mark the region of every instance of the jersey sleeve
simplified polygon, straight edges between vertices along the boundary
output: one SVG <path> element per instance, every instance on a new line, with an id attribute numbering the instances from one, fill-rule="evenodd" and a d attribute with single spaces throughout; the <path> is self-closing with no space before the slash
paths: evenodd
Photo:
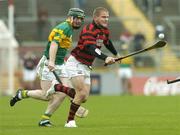
<path id="1" fill-rule="evenodd" d="M 53 41 L 57 43 L 59 46 L 60 44 L 60 42 L 67 36 L 64 34 L 64 30 L 62 29 L 60 29 L 54 28 L 51 32 L 48 39 L 49 41 Z"/>

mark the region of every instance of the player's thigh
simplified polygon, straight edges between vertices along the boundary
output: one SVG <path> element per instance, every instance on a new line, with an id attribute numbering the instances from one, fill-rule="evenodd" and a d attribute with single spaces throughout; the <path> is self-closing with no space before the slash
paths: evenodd
<path id="1" fill-rule="evenodd" d="M 82 75 L 78 76 L 76 76 L 71 78 L 71 82 L 74 88 L 78 90 L 81 90 L 85 88 L 85 77 Z"/>
<path id="2" fill-rule="evenodd" d="M 85 84 L 85 89 L 86 95 L 89 95 L 90 91 L 90 84 Z"/>
<path id="3" fill-rule="evenodd" d="M 40 84 L 41 82 L 41 87 L 43 91 L 47 91 L 50 87 L 52 83 L 52 81 L 48 80 L 41 80 Z"/>
<path id="4" fill-rule="evenodd" d="M 64 86 L 71 87 L 72 89 L 72 85 L 70 79 L 66 77 L 60 77 L 61 81 L 62 82 Z"/>
<path id="5" fill-rule="evenodd" d="M 77 77 L 73 77 L 71 80 L 73 86 L 77 92 L 80 91 L 84 93 L 85 95 L 89 95 L 90 89 L 90 83 L 85 83 L 87 82 L 85 76 L 75 76 Z"/>

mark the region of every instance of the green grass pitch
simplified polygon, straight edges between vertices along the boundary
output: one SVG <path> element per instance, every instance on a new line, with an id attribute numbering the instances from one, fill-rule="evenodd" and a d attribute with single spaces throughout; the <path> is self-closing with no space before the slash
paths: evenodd
<path id="1" fill-rule="evenodd" d="M 88 102 L 83 105 L 90 110 L 88 117 L 83 119 L 77 118 L 76 117 L 78 128 L 65 128 L 63 127 L 66 120 L 69 106 L 69 101 L 65 100 L 61 107 L 56 111 L 51 120 L 55 126 L 51 128 L 42 128 L 37 125 L 41 115 L 44 111 L 48 103 L 32 99 L 26 99 L 17 103 L 14 107 L 9 107 L 9 97 L 0 97 L 0 135 L 61 135 L 180 135 L 180 96 L 163 96 L 165 97 L 156 96 L 158 97 L 152 96 L 147 97 L 143 96 L 90 96 Z"/>

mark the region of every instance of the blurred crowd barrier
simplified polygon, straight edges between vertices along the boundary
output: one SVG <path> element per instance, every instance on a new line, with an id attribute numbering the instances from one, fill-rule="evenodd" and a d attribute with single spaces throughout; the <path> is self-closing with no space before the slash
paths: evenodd
<path id="1" fill-rule="evenodd" d="M 169 95 L 172 96 L 176 95 L 180 95 L 180 82 L 173 83 L 171 84 L 167 84 L 167 80 L 173 80 L 177 78 L 177 74 L 164 74 L 166 73 L 159 75 L 161 74 L 136 74 L 130 79 L 131 83 L 131 89 L 127 91 L 127 89 L 122 89 L 122 83 L 120 83 L 119 77 L 114 73 L 111 71 L 104 73 L 96 73 L 92 74 L 92 81 L 91 94 L 111 95 L 136 95 L 155 96 L 165 96 Z"/>

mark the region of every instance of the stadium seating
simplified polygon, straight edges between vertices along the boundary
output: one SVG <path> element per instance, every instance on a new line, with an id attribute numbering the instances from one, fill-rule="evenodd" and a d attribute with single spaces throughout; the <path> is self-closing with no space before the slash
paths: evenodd
<path id="1" fill-rule="evenodd" d="M 67 11 L 68 13 L 69 8 L 73 7 L 73 4 L 71 0 L 50 0 L 52 1 L 44 0 L 37 0 L 37 3 L 34 3 L 30 0 L 25 1 L 21 0 L 17 0 L 19 1 L 14 1 L 15 9 L 15 23 L 16 35 L 20 41 L 31 41 L 35 40 L 36 42 L 37 25 L 37 18 L 36 14 L 39 7 L 43 7 L 47 8 L 49 20 L 47 30 L 46 28 L 47 34 L 51 27 L 52 27 L 51 20 L 55 18 L 57 19 L 56 24 L 58 21 L 58 17 L 60 21 L 62 18 L 66 17 Z M 103 1 L 105 0 L 99 0 L 97 1 L 86 1 L 85 5 L 89 5 L 83 7 L 87 17 L 92 17 L 92 13 L 94 8 L 100 6 L 107 7 L 110 11 L 110 16 L 113 17 L 115 16 L 113 12 L 109 6 Z M 110 30 L 113 31 L 111 36 L 112 38 L 117 40 L 119 39 L 119 35 L 122 31 L 123 29 L 123 25 L 121 25 L 120 21 L 116 20 L 118 21 L 112 21 L 110 25 Z M 1 2 L 0 5 L 1 10 L 0 15 L 1 16 L 6 19 L 6 23 L 7 23 L 8 9 L 8 3 L 6 2 Z M 76 34 L 74 38 L 76 40 L 78 39 L 78 35 Z M 90 21 L 85 21 L 88 22 Z"/>

